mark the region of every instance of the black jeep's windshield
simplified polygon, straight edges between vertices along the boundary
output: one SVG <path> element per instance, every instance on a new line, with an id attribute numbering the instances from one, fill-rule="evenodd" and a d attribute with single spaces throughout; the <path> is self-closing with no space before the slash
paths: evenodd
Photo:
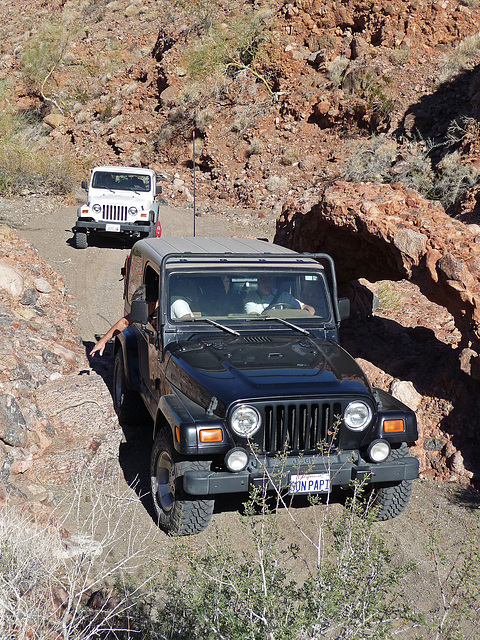
<path id="1" fill-rule="evenodd" d="M 100 188 L 114 190 L 126 190 L 131 191 L 146 192 L 150 191 L 150 176 L 133 173 L 112 172 L 104 171 L 96 171 L 93 176 L 91 186 L 94 188 Z"/>
<path id="2" fill-rule="evenodd" d="M 214 273 L 173 273 L 168 280 L 168 292 L 169 318 L 174 322 L 187 321 L 193 318 L 238 319 L 251 319 L 261 316 L 274 316 L 295 322 L 304 319 L 320 319 L 324 322 L 331 318 L 331 310 L 323 271 L 309 270 L 261 271 L 257 270 L 244 273 L 218 271 Z"/>

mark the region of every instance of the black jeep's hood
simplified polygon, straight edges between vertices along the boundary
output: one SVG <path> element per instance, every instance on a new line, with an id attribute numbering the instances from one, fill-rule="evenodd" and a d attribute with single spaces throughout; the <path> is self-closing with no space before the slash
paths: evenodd
<path id="1" fill-rule="evenodd" d="M 171 384 L 204 408 L 209 406 L 213 397 L 219 402 L 215 413 L 221 415 L 234 400 L 262 399 L 279 397 L 357 395 L 371 394 L 371 387 L 364 373 L 354 359 L 336 343 L 328 340 L 318 340 L 310 337 L 264 336 L 219 336 L 211 339 L 200 338 L 178 343 L 172 346 L 167 367 L 167 378 Z"/>

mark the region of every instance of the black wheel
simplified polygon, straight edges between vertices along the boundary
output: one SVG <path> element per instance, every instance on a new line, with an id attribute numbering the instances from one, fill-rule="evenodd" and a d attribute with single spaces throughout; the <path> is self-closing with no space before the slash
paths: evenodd
<path id="1" fill-rule="evenodd" d="M 76 233 L 75 231 L 75 247 L 78 249 L 83 249 L 87 248 L 88 244 L 87 239 L 87 233 L 85 232 L 81 232 L 77 231 Z"/>
<path id="2" fill-rule="evenodd" d="M 113 376 L 113 398 L 114 408 L 121 423 L 128 424 L 135 424 L 145 415 L 145 408 L 142 399 L 138 393 L 129 389 L 126 384 L 125 367 L 123 354 L 121 348 L 117 352 L 115 356 Z"/>
<path id="3" fill-rule="evenodd" d="M 173 448 L 170 434 L 162 430 L 157 436 L 153 445 L 151 460 L 151 492 L 160 527 L 169 534 L 180 535 L 189 535 L 199 533 L 207 528 L 213 514 L 214 500 L 187 495 L 183 489 L 182 477 L 186 470 L 200 471 L 209 469 L 211 464 L 207 461 L 195 461 L 182 459 Z"/>
<path id="4" fill-rule="evenodd" d="M 402 513 L 405 509 L 409 501 L 412 492 L 413 480 L 405 480 L 395 483 L 376 485 L 372 485 L 372 505 L 378 509 L 375 519 L 378 521 L 383 521 L 392 519 Z M 403 442 L 400 447 L 392 450 L 388 459 L 397 459 L 409 456 L 408 446 Z"/>

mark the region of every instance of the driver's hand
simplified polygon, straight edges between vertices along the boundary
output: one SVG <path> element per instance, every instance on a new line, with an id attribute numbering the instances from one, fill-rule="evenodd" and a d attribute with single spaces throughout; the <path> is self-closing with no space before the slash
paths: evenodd
<path id="1" fill-rule="evenodd" d="M 302 309 L 305 309 L 309 311 L 311 315 L 314 315 L 315 313 L 315 308 L 309 305 L 305 304 L 302 307 Z"/>

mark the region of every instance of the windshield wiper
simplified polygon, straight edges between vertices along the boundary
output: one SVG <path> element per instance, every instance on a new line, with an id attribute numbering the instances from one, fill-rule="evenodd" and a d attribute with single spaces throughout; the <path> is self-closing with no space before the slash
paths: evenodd
<path id="1" fill-rule="evenodd" d="M 201 317 L 186 317 L 181 319 L 182 321 L 193 322 L 203 321 L 224 331 L 236 336 L 240 336 L 240 333 L 209 318 Z"/>
<path id="2" fill-rule="evenodd" d="M 274 320 L 279 322 L 286 326 L 298 331 L 305 335 L 310 335 L 310 332 L 305 329 L 287 321 L 284 319 L 279 317 L 265 316 L 258 316 L 250 318 L 246 318 L 247 321 L 257 321 Z"/>

